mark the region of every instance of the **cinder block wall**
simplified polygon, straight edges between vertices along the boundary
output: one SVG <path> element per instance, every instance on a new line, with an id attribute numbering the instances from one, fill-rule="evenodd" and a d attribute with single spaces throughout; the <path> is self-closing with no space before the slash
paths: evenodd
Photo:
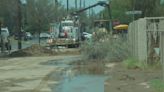
<path id="1" fill-rule="evenodd" d="M 137 36 L 136 34 L 137 38 L 137 40 L 136 38 L 137 42 L 136 44 L 137 46 L 137 56 L 138 60 L 142 61 L 146 61 L 145 60 L 147 61 L 147 33 L 146 34 L 147 30 L 146 21 L 145 19 L 139 19 L 137 22 L 138 25 L 137 26 L 138 29 L 136 30 L 137 32 Z"/>
<path id="2" fill-rule="evenodd" d="M 158 31 L 160 32 L 162 29 L 164 32 L 164 17 L 149 17 L 145 18 L 142 18 L 138 20 L 131 22 L 129 25 L 128 39 L 130 47 L 131 54 L 132 56 L 140 61 L 147 61 L 148 55 L 148 41 L 147 32 L 151 32 Z M 159 25 L 159 28 L 155 28 L 157 27 L 153 25 Z M 152 25 L 154 26 L 151 26 Z"/>
<path id="3" fill-rule="evenodd" d="M 135 58 L 141 61 L 146 60 L 147 58 L 147 48 L 146 50 L 147 46 L 147 42 L 146 37 L 147 39 L 146 34 L 146 20 L 142 18 L 129 24 L 128 40 L 131 47 L 130 46 L 131 51 L 131 55 Z"/>

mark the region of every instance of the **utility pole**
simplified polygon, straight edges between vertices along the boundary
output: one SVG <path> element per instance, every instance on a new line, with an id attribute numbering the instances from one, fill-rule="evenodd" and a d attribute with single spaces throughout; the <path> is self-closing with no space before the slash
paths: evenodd
<path id="1" fill-rule="evenodd" d="M 83 0 L 83 8 L 87 7 L 86 6 L 86 4 L 85 0 Z"/>
<path id="2" fill-rule="evenodd" d="M 79 8 L 77 6 L 77 0 L 75 0 L 75 9 Z"/>
<path id="3" fill-rule="evenodd" d="M 79 2 L 80 6 L 80 10 L 82 7 L 82 0 L 80 0 L 80 4 Z"/>
<path id="4" fill-rule="evenodd" d="M 67 14 L 69 10 L 69 0 L 67 0 Z"/>
<path id="5" fill-rule="evenodd" d="M 22 31 L 22 25 L 21 20 L 22 20 L 21 7 L 21 1 L 19 0 L 17 0 L 17 5 L 18 3 L 17 8 L 18 13 L 17 18 L 17 22 L 18 26 L 17 24 L 18 28 L 17 26 L 18 36 L 18 48 L 19 50 L 22 49 L 22 34 L 21 29 Z"/>
<path id="6" fill-rule="evenodd" d="M 135 2 L 137 1 L 133 0 L 133 6 L 132 4 L 133 10 L 134 12 L 135 10 Z M 133 14 L 133 18 L 132 16 L 133 22 L 135 19 L 135 14 Z"/>
<path id="7" fill-rule="evenodd" d="M 111 34 L 113 31 L 113 27 L 112 14 L 110 5 L 110 1 L 108 5 L 107 5 L 109 17 L 110 21 L 109 23 Z"/>

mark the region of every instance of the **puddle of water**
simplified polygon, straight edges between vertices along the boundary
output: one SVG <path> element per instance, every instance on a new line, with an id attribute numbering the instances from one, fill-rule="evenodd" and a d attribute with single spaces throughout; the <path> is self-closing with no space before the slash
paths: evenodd
<path id="1" fill-rule="evenodd" d="M 55 78 L 53 79 L 59 78 L 59 84 L 55 84 L 50 86 L 52 90 L 52 92 L 104 92 L 104 83 L 107 78 L 104 76 L 100 74 L 101 75 L 93 75 L 89 72 L 95 72 L 95 73 L 92 74 L 97 74 L 96 73 L 96 71 L 103 71 L 103 68 L 102 70 L 99 64 L 91 65 L 93 64 L 84 65 L 80 66 L 79 65 L 77 69 L 77 65 L 70 65 L 71 62 L 78 61 L 79 59 L 80 58 L 75 58 L 69 57 L 71 58 L 66 57 L 65 59 L 53 60 L 51 60 L 45 63 L 41 63 L 44 65 L 52 65 L 56 67 L 64 68 L 64 70 L 60 72 L 56 73 L 55 71 L 51 76 L 51 78 Z"/>
<path id="2" fill-rule="evenodd" d="M 66 78 L 63 80 L 61 82 L 58 86 L 54 88 L 53 92 L 104 92 L 104 81 L 107 79 L 103 76 L 93 75 L 79 75 L 75 77 L 70 79 L 71 78 Z"/>
<path id="3" fill-rule="evenodd" d="M 65 57 L 65 59 L 64 59 L 50 60 L 46 62 L 41 63 L 41 65 L 49 65 L 57 67 L 67 68 L 68 67 L 72 67 L 68 64 L 71 62 L 80 60 L 80 58 L 78 57 L 75 58 L 74 56 L 74 58 L 70 57 Z"/>

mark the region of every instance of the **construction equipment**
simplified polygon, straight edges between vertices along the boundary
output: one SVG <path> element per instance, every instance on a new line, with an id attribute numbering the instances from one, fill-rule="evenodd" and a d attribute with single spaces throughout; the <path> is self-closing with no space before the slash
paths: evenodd
<path id="1" fill-rule="evenodd" d="M 99 2 L 90 6 L 73 12 L 68 15 L 70 16 L 68 16 L 63 20 L 59 23 L 51 23 L 50 26 L 50 32 L 52 36 L 51 39 L 49 39 L 48 43 L 50 47 L 59 46 L 69 46 L 67 47 L 77 46 L 79 45 L 81 41 L 83 36 L 82 37 L 83 29 L 84 29 L 82 25 L 82 23 L 80 23 L 80 21 L 78 17 L 78 16 L 80 13 L 85 11 L 89 9 L 94 7 L 99 6 L 107 7 L 109 11 L 110 21 L 106 22 L 108 26 L 108 30 L 110 27 L 110 31 L 113 31 L 112 24 L 111 18 L 112 20 L 112 18 L 110 10 L 110 5 L 103 1 L 99 1 Z"/>
<path id="2" fill-rule="evenodd" d="M 79 26 L 78 21 L 77 19 L 67 18 L 63 20 L 58 24 L 55 23 L 51 23 L 50 26 L 50 31 L 51 37 L 48 42 L 48 43 L 50 47 L 59 46 L 75 47 L 78 47 L 80 43 L 81 37 L 80 29 Z"/>
<path id="3" fill-rule="evenodd" d="M 82 9 L 72 12 L 71 15 L 76 15 L 80 14 L 80 13 L 85 11 L 91 8 L 93 8 L 97 6 L 107 7 L 108 12 L 110 20 L 98 20 L 99 23 L 100 21 L 108 24 L 108 29 L 110 30 L 107 30 L 112 32 L 113 31 L 112 22 L 112 17 L 111 12 L 110 5 L 104 1 L 100 1 L 97 3 Z"/>
<path id="4" fill-rule="evenodd" d="M 121 24 L 114 27 L 114 33 L 127 33 L 128 29 L 128 25 L 126 24 Z"/>

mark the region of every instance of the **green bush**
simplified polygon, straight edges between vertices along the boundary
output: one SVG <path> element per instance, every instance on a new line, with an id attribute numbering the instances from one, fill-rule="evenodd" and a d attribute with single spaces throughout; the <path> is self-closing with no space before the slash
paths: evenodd
<path id="1" fill-rule="evenodd" d="M 154 80 L 150 82 L 151 86 L 157 91 L 155 92 L 164 92 L 164 81 L 157 79 L 158 80 Z"/>
<path id="2" fill-rule="evenodd" d="M 146 62 L 139 61 L 133 58 L 129 58 L 125 60 L 124 59 L 123 64 L 124 66 L 129 69 L 137 69 L 135 68 L 143 69 L 147 68 L 147 64 L 144 63 Z"/>

